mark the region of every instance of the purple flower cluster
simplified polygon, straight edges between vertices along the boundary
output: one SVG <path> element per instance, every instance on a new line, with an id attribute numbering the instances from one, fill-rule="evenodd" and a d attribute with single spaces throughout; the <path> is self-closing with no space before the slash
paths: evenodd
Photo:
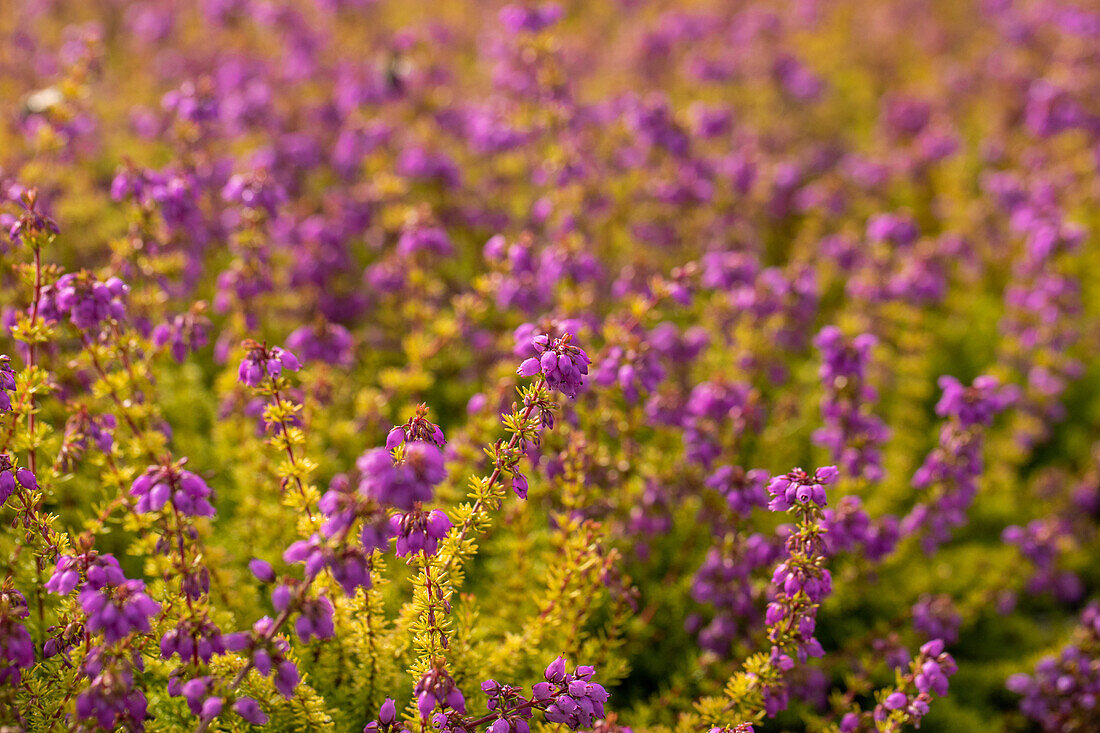
<path id="1" fill-rule="evenodd" d="M 774 477 L 767 487 L 773 498 L 768 507 L 773 511 L 789 511 L 797 517 L 799 523 L 788 535 L 785 546 L 787 558 L 775 568 L 771 581 L 774 595 L 767 607 L 764 618 L 768 629 L 767 639 L 772 643 L 768 665 L 778 676 L 776 683 L 763 685 L 764 710 L 771 717 L 789 704 L 789 689 L 783 682 L 783 675 L 795 667 L 794 657 L 804 665 L 809 657 L 823 657 L 824 651 L 815 635 L 817 611 L 824 598 L 832 592 L 831 572 L 823 567 L 826 549 L 822 536 L 822 509 L 827 503 L 824 486 L 833 482 L 838 473 L 835 466 L 817 468 L 812 475 L 797 467 L 786 475 Z"/>
<path id="2" fill-rule="evenodd" d="M 593 666 L 579 666 L 572 673 L 566 672 L 566 658 L 558 656 L 546 669 L 544 674 L 546 681 L 535 685 L 532 691 L 534 700 L 549 703 L 545 709 L 545 717 L 550 722 L 564 724 L 572 730 L 592 727 L 595 721 L 604 717 L 604 704 L 609 696 L 603 686 L 593 681 L 595 670 Z"/>
<path id="3" fill-rule="evenodd" d="M 1061 399 L 1071 382 L 1083 374 L 1084 364 L 1073 350 L 1083 334 L 1076 321 L 1083 307 L 1080 280 L 1064 272 L 1066 260 L 1078 250 L 1085 236 L 1085 229 L 1069 220 L 1056 192 L 1065 185 L 1043 171 L 1030 176 L 1008 171 L 987 173 L 982 182 L 1008 220 L 1012 235 L 1023 239 L 1023 250 L 1013 263 L 1013 278 L 1004 291 L 1005 312 L 998 329 L 1004 337 L 1004 359 L 1020 377 L 1023 385 L 1019 408 L 1028 418 L 1016 421 L 1016 439 L 1021 446 L 1030 447 L 1050 435 L 1051 426 L 1065 418 L 1067 411 Z M 1028 95 L 1028 115 L 1041 108 L 1040 118 L 1047 118 L 1053 108 L 1077 104 L 1060 88 L 1057 94 Z M 1035 82 L 1031 89 L 1057 90 L 1047 78 Z M 1034 126 L 1049 134 L 1050 128 L 1043 124 Z"/>
<path id="4" fill-rule="evenodd" d="M 936 414 L 947 419 L 940 433 L 940 445 L 929 454 L 913 476 L 912 485 L 919 490 L 937 489 L 931 503 L 919 502 L 902 521 L 903 534 L 914 534 L 923 529 L 922 543 L 927 553 L 949 539 L 954 529 L 965 525 L 967 512 L 978 490 L 978 479 L 983 471 L 983 430 L 990 425 L 995 417 L 1016 399 L 1017 391 L 1010 386 L 1002 386 L 994 376 L 979 376 L 970 387 L 965 387 L 953 377 L 945 376 L 939 380 L 942 396 L 936 406 Z"/>
<path id="5" fill-rule="evenodd" d="M 113 414 L 91 415 L 87 409 L 82 407 L 71 415 L 66 422 L 63 443 L 58 455 L 61 464 L 71 468 L 75 462 L 84 456 L 90 440 L 100 452 L 106 455 L 111 454 L 114 446 L 114 433 L 117 427 L 117 420 Z"/>
<path id="6" fill-rule="evenodd" d="M 942 697 L 948 694 L 948 678 L 957 671 L 957 666 L 952 656 L 944 651 L 944 643 L 940 640 L 932 640 L 922 646 L 918 655 L 913 661 L 909 672 L 902 677 L 902 684 L 895 690 L 886 694 L 873 711 L 873 718 L 879 730 L 888 731 L 902 731 L 908 726 L 919 728 L 922 718 L 929 713 L 933 695 Z M 841 731 L 853 731 L 857 729 L 847 715 L 840 725 Z"/>
<path id="7" fill-rule="evenodd" d="M 502 684 L 493 679 L 489 679 L 482 683 L 481 688 L 487 697 L 487 708 L 498 716 L 489 726 L 489 733 L 530 733 L 530 727 L 527 721 L 533 716 L 533 707 L 525 697 L 523 688 Z"/>
<path id="8" fill-rule="evenodd" d="M 118 642 L 134 632 L 145 633 L 150 631 L 149 619 L 158 613 L 161 606 L 146 595 L 143 581 L 126 579 L 116 558 L 110 555 L 59 556 L 53 574 L 44 587 L 51 592 L 66 596 L 78 586 L 83 571 L 86 579 L 80 589 L 79 601 L 88 617 L 86 626 L 91 633 L 102 633 L 106 644 Z"/>
<path id="9" fill-rule="evenodd" d="M 608 387 L 617 384 L 622 391 L 627 403 L 635 403 L 641 397 L 655 391 L 666 376 L 666 371 L 660 360 L 660 354 L 650 342 L 647 336 L 632 339 L 637 342 L 629 346 L 613 346 L 602 356 L 593 376 L 593 382 L 602 387 Z"/>
<path id="10" fill-rule="evenodd" d="M 720 655 L 729 655 L 734 640 L 746 637 L 759 626 L 759 607 L 762 597 L 762 591 L 754 580 L 755 573 L 774 564 L 782 551 L 782 547 L 763 534 L 756 533 L 745 537 L 738 537 L 711 548 L 693 578 L 690 592 L 692 599 L 713 609 L 714 617 L 706 623 L 697 615 L 689 616 L 686 624 L 689 630 L 695 633 L 701 647 Z"/>
<path id="11" fill-rule="evenodd" d="M 464 696 L 458 688 L 454 680 L 442 665 L 435 665 L 424 674 L 417 682 L 413 691 L 422 720 L 426 722 L 438 705 L 444 710 L 449 709 L 461 714 L 466 713 L 466 704 Z"/>
<path id="12" fill-rule="evenodd" d="M 772 497 L 767 507 L 772 511 L 786 511 L 795 506 L 813 504 L 822 509 L 827 505 L 825 486 L 833 482 L 840 472 L 834 465 L 817 469 L 812 475 L 799 468 L 794 469 L 790 473 L 772 478 L 766 489 Z"/>
<path id="13" fill-rule="evenodd" d="M 877 399 L 877 391 L 867 382 L 867 368 L 876 339 L 870 334 L 863 334 L 851 340 L 846 339 L 837 327 L 829 326 L 819 332 L 814 342 L 822 354 L 822 364 L 819 373 L 826 392 L 821 407 L 825 425 L 813 433 L 814 442 L 828 448 L 833 459 L 839 462 L 847 475 L 864 477 L 869 481 L 876 481 L 882 478 L 882 466 L 881 447 L 889 437 L 889 432 L 882 421 L 871 411 Z"/>
<path id="14" fill-rule="evenodd" d="M 438 548 L 438 542 L 446 537 L 452 525 L 446 514 L 442 511 L 437 509 L 426 512 L 415 508 L 409 512 L 390 516 L 390 525 L 396 537 L 396 556 L 401 557 L 421 553 L 427 556 L 434 555 Z"/>
<path id="15" fill-rule="evenodd" d="M 434 443 L 419 440 L 404 444 L 397 459 L 392 455 L 390 450 L 379 448 L 368 451 L 359 457 L 356 464 L 360 472 L 359 491 L 381 504 L 404 510 L 412 510 L 417 503 L 431 501 L 435 487 L 446 478 L 443 453 Z"/>
<path id="16" fill-rule="evenodd" d="M 169 322 L 156 325 L 151 334 L 151 339 L 154 345 L 159 348 L 168 346 L 173 358 L 180 363 L 184 362 L 189 352 L 194 352 L 204 347 L 208 342 L 211 323 L 200 311 L 176 315 Z"/>
<path id="17" fill-rule="evenodd" d="M 190 711 L 196 716 L 203 718 L 212 718 L 221 713 L 225 703 L 225 699 L 214 694 L 214 680 L 209 676 L 200 676 L 181 683 L 177 677 L 172 678 L 169 683 L 169 694 L 173 697 L 183 696 Z M 268 716 L 264 713 L 255 699 L 247 696 L 240 696 L 233 702 L 232 709 L 244 720 L 255 725 L 264 725 L 268 720 Z"/>
<path id="18" fill-rule="evenodd" d="M 313 326 L 303 326 L 288 335 L 285 342 L 288 350 L 300 355 L 306 363 L 322 363 L 342 367 L 349 367 L 353 363 L 355 342 L 350 332 L 340 324 L 323 321 Z"/>
<path id="19" fill-rule="evenodd" d="M 440 705 L 440 710 L 432 716 L 432 727 L 450 733 L 476 730 L 482 725 L 488 725 L 488 733 L 529 733 L 534 711 L 542 711 L 546 722 L 564 724 L 571 730 L 586 729 L 602 730 L 597 725 L 604 716 L 604 704 L 609 696 L 603 686 L 594 681 L 595 669 L 590 666 L 580 666 L 568 673 L 565 658 L 560 656 L 548 665 L 544 673 L 545 681 L 533 684 L 529 696 L 523 688 L 487 679 L 480 687 L 486 696 L 489 713 L 475 719 L 466 715 L 466 702 L 450 676 L 438 661 L 421 677 L 414 691 L 423 721 Z M 396 730 L 394 704 L 388 699 L 380 712 L 378 720 L 367 725 L 363 733 Z"/>
<path id="20" fill-rule="evenodd" d="M 89 681 L 87 687 L 76 698 L 75 710 L 78 717 L 85 720 L 94 720 L 102 730 L 121 726 L 125 729 L 141 730 L 147 714 L 147 699 L 142 691 L 134 687 L 135 664 L 126 656 L 113 654 L 107 647 L 92 647 L 84 661 L 83 670 Z"/>
<path id="21" fill-rule="evenodd" d="M 57 321 L 67 319 L 80 331 L 95 334 L 103 323 L 109 321 L 123 322 L 126 317 L 126 302 L 130 287 L 117 277 L 112 277 L 105 281 L 100 281 L 91 273 L 85 271 L 62 275 L 57 282 L 42 289 L 40 308 L 41 315 L 48 320 Z"/>
<path id="22" fill-rule="evenodd" d="M 825 533 L 824 538 L 830 557 L 844 551 L 854 553 L 873 563 L 880 561 L 894 550 L 901 536 L 898 518 L 892 515 L 885 515 L 873 520 L 862 507 L 862 501 L 858 496 L 850 495 L 841 498 L 835 508 L 826 508 L 823 513 L 822 527 Z"/>
<path id="23" fill-rule="evenodd" d="M 490 237 L 483 249 L 484 257 L 492 268 L 491 286 L 496 303 L 503 308 L 516 308 L 527 313 L 543 311 L 553 301 L 554 288 L 564 281 L 579 283 L 596 281 L 602 273 L 598 260 L 589 253 L 572 250 L 555 243 L 540 249 L 529 232 L 524 232 L 512 243 L 500 234 Z M 544 217 L 548 214 L 547 207 L 540 206 L 536 216 Z M 544 199 L 541 204 L 549 204 Z"/>
<path id="24" fill-rule="evenodd" d="M 12 407 L 11 397 L 9 393 L 16 390 L 16 384 L 15 377 L 16 373 L 10 364 L 10 357 L 5 354 L 0 355 L 0 412 L 7 412 L 11 411 Z"/>
<path id="25" fill-rule="evenodd" d="M 1021 696 L 1020 711 L 1047 731 L 1089 730 L 1095 723 L 1097 702 L 1100 697 L 1100 666 L 1097 662 L 1100 657 L 1100 604 L 1090 603 L 1081 614 L 1072 642 L 1064 647 L 1057 656 L 1045 656 L 1037 663 L 1032 674 L 1017 673 L 1009 677 L 1006 684 L 1009 690 Z"/>
<path id="26" fill-rule="evenodd" d="M 139 498 L 134 509 L 140 513 L 158 512 L 170 502 L 175 511 L 187 516 L 200 517 L 213 517 L 216 511 L 209 500 L 212 492 L 204 480 L 193 472 L 181 469 L 179 464 L 159 466 L 151 466 L 132 483 L 129 493 Z"/>
<path id="27" fill-rule="evenodd" d="M 1079 543 L 1073 529 L 1073 523 L 1066 517 L 1050 516 L 1034 520 L 1025 526 L 1011 525 L 1002 530 L 1002 541 L 1018 547 L 1021 553 L 1034 567 L 1034 571 L 1028 579 L 1025 588 L 1029 594 L 1052 593 L 1057 600 L 1068 603 L 1074 603 L 1080 600 L 1086 591 L 1079 573 L 1059 567 L 1059 562 L 1068 551 Z"/>
<path id="28" fill-rule="evenodd" d="M 417 407 L 416 414 L 403 425 L 396 426 L 388 432 L 386 442 L 386 450 L 392 450 L 406 442 L 428 442 L 441 449 L 447 443 L 442 429 L 437 425 L 427 420 L 428 409 L 427 405 L 422 404 Z"/>
<path id="29" fill-rule="evenodd" d="M 307 578 L 312 578 L 326 568 L 348 596 L 354 596 L 357 588 L 369 589 L 371 585 L 371 555 L 374 550 L 384 548 L 389 537 L 388 526 L 383 529 L 368 514 L 363 526 L 358 545 L 351 544 L 334 546 L 316 535 L 293 543 L 283 554 L 284 561 L 292 564 L 299 563 L 304 566 Z M 290 586 L 281 586 L 275 590 L 282 606 L 289 600 Z M 342 539 L 351 525 L 351 521 L 326 536 L 337 540 Z M 266 574 L 271 572 L 269 565 L 262 576 L 255 566 L 252 572 L 265 582 L 273 582 L 274 578 L 266 579 Z"/>
<path id="30" fill-rule="evenodd" d="M 959 638 L 959 630 L 962 620 L 953 603 L 951 597 L 945 594 L 930 595 L 926 594 L 922 596 L 912 608 L 913 622 L 914 628 L 930 640 L 939 638 L 945 644 L 954 644 Z"/>
<path id="31" fill-rule="evenodd" d="M 953 377 L 944 375 L 938 382 L 943 393 L 935 408 L 936 414 L 941 417 L 950 419 L 964 429 L 980 426 L 988 426 L 992 424 L 993 418 L 1011 404 L 1017 396 L 1015 389 L 1003 387 L 995 377 L 981 376 L 975 379 L 971 387 L 966 387 Z"/>
<path id="32" fill-rule="evenodd" d="M 24 244 L 28 239 L 48 238 L 59 233 L 59 228 L 55 220 L 43 212 L 39 207 L 39 195 L 36 189 L 24 189 L 18 186 L 12 186 L 11 190 L 5 192 L 10 199 L 18 203 L 20 210 L 18 218 L 7 218 L 3 223 L 7 225 L 7 234 L 14 245 Z"/>
<path id="33" fill-rule="evenodd" d="M 133 632 L 146 633 L 150 631 L 149 619 L 159 611 L 160 605 L 144 594 L 145 584 L 139 580 L 125 580 L 118 571 L 119 581 L 110 576 L 101 580 L 90 574 L 88 582 L 79 595 L 79 601 L 88 617 L 87 628 L 92 633 L 102 633 L 107 644 L 121 640 Z"/>
<path id="34" fill-rule="evenodd" d="M 251 211 L 261 211 L 270 216 L 274 215 L 279 205 L 286 200 L 286 193 L 277 182 L 270 179 L 263 170 L 246 174 L 235 174 L 230 177 L 221 192 L 221 198 L 227 202 L 239 205 L 243 209 Z"/>
<path id="35" fill-rule="evenodd" d="M 151 629 L 151 620 L 163 607 L 146 594 L 144 581 L 126 578 L 115 556 L 88 551 L 77 555 L 63 555 L 58 558 L 52 575 L 45 585 L 47 591 L 66 596 L 79 586 L 78 600 L 85 617 L 85 629 L 89 639 L 102 636 L 102 644 L 90 647 L 82 665 L 82 673 L 88 680 L 88 687 L 77 697 L 76 710 L 79 718 L 96 720 L 101 727 L 110 727 L 121 724 L 139 726 L 146 716 L 146 699 L 142 691 L 134 687 L 134 667 L 140 664 L 140 656 L 134 657 L 127 646 L 133 634 L 147 634 Z M 54 653 L 55 646 L 47 651 Z"/>
<path id="36" fill-rule="evenodd" d="M 232 646 L 233 638 L 222 635 L 218 627 L 208 620 L 187 619 L 176 628 L 165 632 L 160 641 L 161 658 L 168 660 L 177 655 L 182 663 L 188 663 L 198 659 L 207 664 L 215 654 L 223 654 Z"/>
<path id="37" fill-rule="evenodd" d="M 588 374 L 588 367 L 591 361 L 585 351 L 572 343 L 573 335 L 567 332 L 564 336 L 552 339 L 549 335 L 544 334 L 533 337 L 531 342 L 538 354 L 522 362 L 517 371 L 520 376 L 530 377 L 541 373 L 550 389 L 556 389 L 571 398 L 575 398 L 583 386 L 583 376 Z"/>
<path id="38" fill-rule="evenodd" d="M 282 375 L 283 369 L 297 372 L 300 368 L 300 364 L 296 356 L 291 352 L 276 346 L 269 349 L 265 346 L 252 341 L 247 341 L 243 344 L 247 354 L 240 364 L 238 371 L 238 382 L 254 388 L 259 387 L 267 377 L 275 381 Z"/>
<path id="39" fill-rule="evenodd" d="M 252 633 L 239 632 L 225 635 L 223 639 L 225 651 L 241 653 L 248 661 L 249 669 L 255 669 L 260 675 L 271 678 L 275 690 L 287 700 L 292 698 L 300 677 L 296 664 L 287 658 L 290 651 L 290 643 L 284 638 L 275 638 L 276 622 L 269 617 L 265 616 L 253 623 Z M 191 711 L 207 723 L 221 713 L 226 698 L 220 696 L 215 679 L 209 676 L 198 676 L 184 682 L 176 675 L 169 680 L 168 692 L 172 697 L 184 696 Z M 255 699 L 247 696 L 236 696 L 232 708 L 243 720 L 256 725 L 262 725 L 267 722 L 268 717 Z"/>
<path id="40" fill-rule="evenodd" d="M 402 231 L 397 243 L 396 250 L 397 254 L 404 258 L 411 257 L 417 253 L 422 252 L 439 257 L 445 257 L 453 254 L 453 245 L 445 230 L 440 227 L 428 225 L 421 221 L 413 220 L 406 225 Z"/>
<path id="41" fill-rule="evenodd" d="M 701 382 L 694 387 L 682 408 L 681 420 L 683 428 L 682 438 L 687 459 L 709 469 L 721 454 L 725 444 L 737 441 L 745 431 L 756 423 L 759 416 L 755 406 L 756 395 L 749 384 L 721 382 Z"/>
<path id="42" fill-rule="evenodd" d="M 322 534 L 329 539 L 337 537 L 348 531 L 357 519 L 364 519 L 361 537 L 363 547 L 368 551 L 385 546 L 390 536 L 389 525 L 375 500 L 355 487 L 346 475 L 338 474 L 331 482 L 329 488 L 319 501 L 319 507 L 326 519 L 322 527 Z"/>
<path id="43" fill-rule="evenodd" d="M 768 496 L 766 490 L 770 478 L 767 472 L 761 469 L 745 470 L 739 466 L 724 465 L 719 467 L 706 479 L 706 485 L 722 494 L 726 500 L 730 510 L 736 515 L 747 516 L 753 508 L 767 506 Z"/>

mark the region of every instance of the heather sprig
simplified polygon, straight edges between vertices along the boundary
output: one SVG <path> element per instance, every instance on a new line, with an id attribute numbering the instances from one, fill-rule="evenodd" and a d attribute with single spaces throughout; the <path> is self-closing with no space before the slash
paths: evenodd
<path id="1" fill-rule="evenodd" d="M 911 727 L 919 729 L 922 718 L 929 713 L 934 698 L 946 696 L 948 692 L 948 678 L 955 674 L 957 666 L 952 656 L 944 650 L 944 641 L 936 639 L 924 644 L 905 672 L 897 670 L 897 685 L 875 692 L 877 703 L 872 712 L 849 711 L 842 717 L 837 727 L 839 733 L 855 733 L 859 731 L 879 731 L 883 733 L 894 733 Z"/>
<path id="2" fill-rule="evenodd" d="M 870 481 L 876 481 L 882 477 L 881 445 L 888 439 L 889 433 L 884 424 L 872 411 L 878 393 L 868 382 L 868 362 L 876 340 L 872 334 L 863 334 L 847 341 L 837 327 L 825 327 L 815 338 L 815 344 L 822 354 L 822 364 L 819 372 L 826 393 L 821 408 L 825 426 L 814 433 L 815 442 L 828 448 L 834 460 L 840 461 L 847 475 L 862 476 Z"/>
<path id="3" fill-rule="evenodd" d="M 147 595 L 142 581 L 125 577 L 116 558 L 87 549 L 79 554 L 59 557 L 51 577 L 45 586 L 49 591 L 64 596 L 78 590 L 78 601 L 85 618 L 80 671 L 87 680 L 87 688 L 76 697 L 76 713 L 79 718 L 95 720 L 101 728 L 119 725 L 141 726 L 147 714 L 147 700 L 142 690 L 134 688 L 135 666 L 140 668 L 140 652 L 133 648 L 138 638 L 152 630 L 151 621 L 162 607 Z M 50 650 L 50 655 L 68 650 L 56 644 Z"/>
<path id="4" fill-rule="evenodd" d="M 1031 674 L 1017 673 L 1007 678 L 1006 687 L 1012 692 L 1021 696 L 1019 705 L 1021 713 L 1047 731 L 1085 729 L 1095 721 L 1095 703 L 1100 684 L 1100 675 L 1095 661 L 1100 650 L 1100 607 L 1091 602 L 1081 613 L 1079 622 L 1073 631 L 1071 642 L 1062 648 L 1057 655 L 1048 655 L 1039 660 Z"/>
<path id="5" fill-rule="evenodd" d="M 952 530 L 966 524 L 966 514 L 978 491 L 978 480 L 983 470 L 983 436 L 995 417 L 1016 399 L 1018 393 L 1011 385 L 1003 386 L 993 376 L 979 376 L 970 387 L 965 387 L 953 377 L 945 376 L 938 380 L 943 393 L 935 408 L 937 415 L 947 419 L 940 432 L 940 445 L 930 453 L 912 478 L 913 488 L 931 493 L 931 500 L 918 502 L 902 522 L 902 532 L 907 535 L 920 533 L 922 546 L 929 553 L 951 537 Z"/>
<path id="6" fill-rule="evenodd" d="M 491 519 L 490 511 L 501 507 L 506 494 L 501 482 L 505 474 L 511 474 L 513 491 L 526 499 L 527 482 L 520 464 L 525 454 L 540 444 L 542 430 L 553 427 L 556 404 L 550 401 L 549 379 L 543 371 L 543 360 L 532 358 L 525 361 L 518 371 L 522 376 L 538 376 L 532 386 L 519 388 L 523 408 L 513 402 L 511 414 L 502 415 L 502 423 L 510 435 L 507 444 L 501 439 L 485 450 L 493 465 L 493 471 L 486 477 L 471 477 L 469 496 L 474 503 L 461 505 L 455 515 L 454 528 L 445 536 L 439 536 L 452 522 L 445 516 L 425 517 L 423 548 L 419 555 L 420 568 L 412 607 L 417 617 L 411 626 L 417 658 L 412 668 L 413 676 L 422 679 L 441 664 L 448 642 L 451 595 L 462 580 L 462 564 L 477 552 L 476 538 L 488 529 Z M 567 380 L 571 391 L 579 388 L 582 368 L 587 373 L 588 358 L 582 349 L 571 344 L 572 336 L 568 334 L 552 341 L 547 335 L 533 337 L 532 344 L 537 352 L 541 345 L 543 355 L 552 354 L 555 358 L 545 360 L 557 380 Z M 437 451 L 433 443 L 422 441 L 411 446 Z M 400 537 L 397 551 L 402 554 Z"/>
<path id="7" fill-rule="evenodd" d="M 444 572 L 451 571 L 453 565 L 476 553 L 476 537 L 484 532 L 490 521 L 489 510 L 499 508 L 505 496 L 505 491 L 500 483 L 504 476 L 510 475 L 513 491 L 523 497 L 527 485 L 525 475 L 520 463 L 527 451 L 539 446 L 543 429 L 553 429 L 556 404 L 552 399 L 550 378 L 544 372 L 545 367 L 551 369 L 557 384 L 568 379 L 566 389 L 571 389 L 575 395 L 590 362 L 584 351 L 573 344 L 570 333 L 555 340 L 544 334 L 531 339 L 537 353 L 542 347 L 541 356 L 526 359 L 517 370 L 523 376 L 536 376 L 534 383 L 518 388 L 520 403 L 512 403 L 512 413 L 502 415 L 502 423 L 510 437 L 507 441 L 499 440 L 485 450 L 494 469 L 487 477 L 471 477 L 469 484 L 472 503 L 459 506 L 455 518 L 457 531 L 448 536 L 442 555 Z M 552 364 L 548 354 L 554 356 Z M 544 356 L 548 367 L 543 366 Z"/>
<path id="8" fill-rule="evenodd" d="M 487 697 L 488 714 L 477 717 L 467 714 L 465 701 L 444 673 L 428 674 L 417 686 L 418 703 L 422 714 L 442 701 L 444 710 L 434 716 L 433 727 L 447 731 L 479 731 L 484 724 L 490 733 L 527 733 L 530 729 L 528 721 L 535 711 L 540 711 L 547 722 L 562 724 L 571 730 L 586 730 L 594 728 L 597 722 L 605 716 L 604 704 L 610 697 L 602 685 L 594 681 L 595 667 L 582 665 L 569 672 L 564 657 L 559 656 L 546 667 L 543 681 L 533 685 L 529 694 L 523 688 L 502 684 L 492 679 L 484 681 L 480 687 Z"/>
<path id="9" fill-rule="evenodd" d="M 265 431 L 271 432 L 268 442 L 276 451 L 285 454 L 285 461 L 280 462 L 276 469 L 285 503 L 291 509 L 303 511 L 310 525 L 313 521 L 313 507 L 319 499 L 315 485 L 310 484 L 310 476 L 317 466 L 304 452 L 306 437 L 301 425 L 302 405 L 285 397 L 288 385 L 284 372 L 296 372 L 302 367 L 294 354 L 279 347 L 271 347 L 249 340 L 242 343 L 245 354 L 238 368 L 238 381 L 254 390 L 265 402 L 262 418 Z"/>
<path id="10" fill-rule="evenodd" d="M 742 670 L 734 674 L 725 685 L 725 698 L 706 698 L 696 705 L 703 719 L 717 724 L 731 716 L 741 724 L 772 716 L 787 707 L 789 700 L 786 676 L 798 663 L 805 664 L 808 658 L 822 656 L 825 650 L 814 636 L 817 612 L 822 600 L 832 592 L 832 580 L 829 570 L 825 569 L 826 548 L 822 534 L 823 510 L 827 504 L 825 486 L 834 482 L 838 474 L 836 467 L 828 465 L 809 474 L 798 467 L 787 474 L 772 478 L 768 485 L 770 496 L 769 510 L 789 512 L 797 522 L 786 539 L 787 558 L 775 568 L 771 582 L 774 595 L 766 610 L 767 639 L 771 646 L 769 653 L 756 653 L 745 660 Z"/>

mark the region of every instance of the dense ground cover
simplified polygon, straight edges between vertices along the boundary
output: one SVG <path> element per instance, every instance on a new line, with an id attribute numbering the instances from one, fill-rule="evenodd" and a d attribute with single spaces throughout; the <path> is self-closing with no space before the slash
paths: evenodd
<path id="1" fill-rule="evenodd" d="M 16 0 L 0 7 L 0 308 L 0 724 L 6 730 L 434 730 L 505 733 L 570 729 L 624 731 L 1100 730 L 1100 365 L 1100 288 L 1100 7 L 1082 0 L 586 1 L 524 5 L 384 0 Z"/>

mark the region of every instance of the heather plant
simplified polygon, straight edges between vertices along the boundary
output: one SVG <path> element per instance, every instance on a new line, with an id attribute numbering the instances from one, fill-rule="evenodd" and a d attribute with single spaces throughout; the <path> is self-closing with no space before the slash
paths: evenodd
<path id="1" fill-rule="evenodd" d="M 368 733 L 541 733 L 552 731 L 703 733 L 1100 730 L 1100 370 L 1100 242 L 1100 9 L 1071 0 L 983 0 L 400 2 L 389 0 L 16 0 L 0 8 L 0 695 L 0 730 L 361 731 Z"/>

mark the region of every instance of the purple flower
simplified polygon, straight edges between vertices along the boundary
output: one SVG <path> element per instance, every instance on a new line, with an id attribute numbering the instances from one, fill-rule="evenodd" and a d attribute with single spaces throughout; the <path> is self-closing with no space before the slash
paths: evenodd
<path id="1" fill-rule="evenodd" d="M 386 450 L 392 450 L 403 443 L 406 439 L 405 428 L 398 426 L 392 429 L 387 435 L 386 446 L 385 444 Z"/>
<path id="2" fill-rule="evenodd" d="M 396 707 L 393 699 L 387 698 L 380 709 L 378 719 L 383 725 L 392 725 L 396 719 Z"/>
<path id="3" fill-rule="evenodd" d="M 546 667 L 544 674 L 545 678 L 548 682 L 555 683 L 561 682 L 565 679 L 566 661 L 563 656 L 559 656 Z"/>
<path id="4" fill-rule="evenodd" d="M 402 733 L 407 733 L 404 725 L 397 725 L 397 709 L 393 699 L 387 698 L 379 710 L 378 719 L 367 724 L 364 728 L 364 733 L 388 733 L 399 730 Z"/>
<path id="5" fill-rule="evenodd" d="M 269 583 L 274 582 L 275 578 L 274 572 L 270 564 L 263 560 L 256 558 L 249 561 L 249 569 L 256 578 L 262 582 Z"/>
<path id="6" fill-rule="evenodd" d="M 315 636 L 319 639 L 331 638 L 335 632 L 333 620 L 334 608 L 331 602 L 324 595 L 315 599 L 303 602 L 299 615 L 295 622 L 295 630 L 302 642 L 308 642 L 311 637 Z"/>
<path id="7" fill-rule="evenodd" d="M 889 710 L 899 710 L 905 707 L 908 703 L 908 699 L 904 692 L 894 692 L 887 697 L 884 702 L 885 707 Z"/>
<path id="8" fill-rule="evenodd" d="M 288 660 L 280 662 L 275 672 L 274 683 L 277 691 L 287 699 L 293 698 L 293 692 L 300 678 L 296 665 Z"/>
<path id="9" fill-rule="evenodd" d="M 263 725 L 267 723 L 268 717 L 261 709 L 257 701 L 249 697 L 241 697 L 236 700 L 233 705 L 233 710 L 243 719 L 247 722 L 256 725 Z"/>

